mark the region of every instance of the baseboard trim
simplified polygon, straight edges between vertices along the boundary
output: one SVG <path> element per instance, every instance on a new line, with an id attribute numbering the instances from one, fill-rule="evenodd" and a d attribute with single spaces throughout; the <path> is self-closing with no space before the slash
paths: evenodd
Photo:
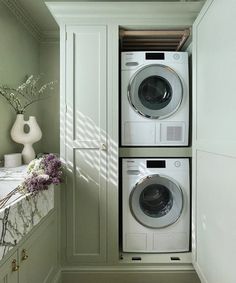
<path id="1" fill-rule="evenodd" d="M 52 283 L 61 283 L 62 282 L 61 279 L 61 269 L 58 269 L 54 277 L 51 282 Z"/>
<path id="2" fill-rule="evenodd" d="M 162 264 L 164 265 L 156 265 L 150 266 L 140 265 L 141 266 L 135 265 L 130 265 L 122 266 L 124 265 L 114 266 L 65 266 L 61 268 L 61 272 L 64 273 L 72 273 L 89 272 L 93 273 L 100 272 L 113 272 L 117 273 L 122 272 L 120 273 L 131 272 L 138 272 L 142 273 L 157 272 L 161 273 L 162 272 L 166 273 L 167 272 L 181 272 L 190 271 L 190 272 L 195 270 L 192 264 L 166 265 Z"/>
<path id="3" fill-rule="evenodd" d="M 165 283 L 200 283 L 196 273 L 194 270 L 182 271 L 168 271 L 160 270 L 152 271 L 144 270 L 146 271 L 136 270 L 120 270 L 93 270 L 74 270 L 74 271 L 63 268 L 61 275 L 61 283 L 114 283 L 121 283 L 119 282 L 128 283 L 141 283 L 145 282 L 152 283 L 160 282 Z"/>

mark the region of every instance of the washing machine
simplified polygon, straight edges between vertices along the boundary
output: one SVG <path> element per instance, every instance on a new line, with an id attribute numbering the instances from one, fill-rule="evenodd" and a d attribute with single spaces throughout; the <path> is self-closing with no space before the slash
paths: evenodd
<path id="1" fill-rule="evenodd" d="M 166 253 L 185 252 L 189 251 L 190 243 L 190 191 L 189 158 L 147 158 L 122 158 L 122 215 L 123 238 L 122 240 L 123 252 L 154 253 Z"/>
<path id="2" fill-rule="evenodd" d="M 121 146 L 187 146 L 189 142 L 189 93 L 188 52 L 122 52 L 121 57 Z"/>

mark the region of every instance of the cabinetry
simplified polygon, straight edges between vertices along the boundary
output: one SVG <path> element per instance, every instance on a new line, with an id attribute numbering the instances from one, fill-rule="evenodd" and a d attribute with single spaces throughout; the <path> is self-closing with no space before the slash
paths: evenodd
<path id="1" fill-rule="evenodd" d="M 13 255 L 8 258 L 0 268 L 0 283 L 18 283 L 18 272 L 14 272 L 13 269 L 17 269 L 17 261 L 18 255 L 16 251 Z"/>
<path id="2" fill-rule="evenodd" d="M 106 26 L 68 26 L 66 31 L 67 35 L 66 46 L 66 95 L 65 99 L 66 107 L 66 115 L 65 124 L 66 134 L 65 138 L 66 142 L 66 161 L 72 173 L 67 175 L 68 184 L 66 189 L 68 196 L 67 208 L 68 234 L 68 248 L 69 256 L 73 256 L 77 260 L 81 262 L 104 262 L 106 257 L 106 210 L 107 168 L 107 67 L 106 47 L 107 45 L 106 30 Z"/>
<path id="3" fill-rule="evenodd" d="M 141 3 L 135 6 L 131 3 L 79 3 L 75 3 L 69 6 L 64 3 L 47 3 L 60 25 L 61 41 L 61 154 L 67 164 L 67 183 L 64 197 L 66 201 L 65 207 L 67 218 L 63 225 L 67 230 L 65 249 L 67 253 L 66 264 L 79 263 L 94 265 L 99 262 L 105 265 L 118 265 L 122 262 L 119 259 L 119 212 L 118 208 L 119 188 L 118 160 L 119 128 L 119 33 L 120 28 L 136 29 L 141 27 L 145 29 L 151 29 L 169 26 L 176 27 L 181 26 L 185 27 L 191 25 L 198 6 L 194 6 L 192 10 L 189 5 L 176 5 L 176 18 L 166 12 L 166 7 L 160 5 Z M 187 16 L 186 12 L 190 7 L 192 14 Z M 151 261 L 147 259 L 146 263 Z"/>
<path id="4" fill-rule="evenodd" d="M 49 216 L 40 226 L 33 230 L 33 232 L 16 248 L 11 256 L 7 259 L 3 259 L 4 263 L 0 266 L 0 283 L 31 283 L 33 282 L 38 283 L 46 282 L 51 283 L 56 271 L 58 263 L 57 260 L 57 242 L 55 236 L 57 233 L 56 228 L 57 230 L 56 223 L 55 212 Z"/>
<path id="5" fill-rule="evenodd" d="M 61 31 L 61 66 L 62 122 L 65 104 L 67 122 L 61 124 L 62 132 L 62 154 L 68 165 L 68 180 L 66 196 L 67 204 L 67 228 L 67 253 L 75 261 L 80 260 L 89 264 L 105 260 L 105 251 L 107 247 L 107 263 L 114 263 L 118 248 L 117 234 L 118 218 L 117 196 L 118 186 L 117 178 L 118 110 L 118 91 L 118 31 L 120 27 L 132 29 L 141 28 L 148 29 L 165 29 L 177 27 L 193 27 L 193 160 L 193 187 L 193 212 L 192 219 L 193 263 L 203 282 L 235 282 L 234 256 L 236 227 L 229 216 L 234 215 L 234 207 L 235 185 L 234 174 L 236 163 L 236 136 L 232 124 L 235 119 L 235 82 L 233 69 L 236 64 L 236 56 L 232 56 L 236 45 L 232 38 L 235 21 L 236 2 L 232 0 L 227 1 L 219 0 L 208 0 L 204 8 L 193 25 L 194 21 L 198 14 L 202 3 L 195 1 L 183 1 L 176 3 L 101 3 L 75 3 L 71 5 L 64 3 L 48 3 L 49 7 L 59 24 Z M 102 162 L 100 146 L 94 139 L 92 143 L 81 142 L 78 146 L 77 131 L 73 125 L 84 118 L 74 115 L 77 108 L 75 91 L 72 102 L 68 103 L 69 92 L 73 93 L 76 88 L 78 77 L 70 70 L 77 69 L 78 59 L 72 59 L 66 49 L 74 50 L 82 43 L 66 39 L 66 32 L 69 27 L 76 28 L 75 24 L 79 28 L 93 25 L 95 31 L 101 26 L 106 26 L 107 32 L 107 67 L 106 71 L 107 81 L 107 101 L 113 97 L 107 105 L 107 135 L 111 140 L 108 144 L 106 159 L 108 181 L 105 183 L 108 189 L 104 191 L 101 181 L 102 171 Z M 91 156 L 83 157 L 82 152 L 89 152 L 94 158 L 98 152 L 100 164 L 95 162 Z M 86 189 L 80 203 L 78 191 L 82 189 L 82 185 L 76 186 L 81 181 Z M 82 42 L 84 49 L 89 50 L 94 42 L 90 40 Z M 97 57 L 92 69 L 95 67 L 95 74 L 99 75 L 97 67 L 103 65 Z M 85 65 L 79 68 L 87 68 L 87 64 L 84 54 L 73 53 L 77 56 L 84 56 L 81 60 Z M 85 82 L 92 84 L 88 71 L 86 76 L 82 76 Z M 81 98 L 82 106 L 84 98 L 87 102 L 88 96 L 86 91 Z M 84 160 L 90 160 L 90 165 L 86 167 Z M 93 109 L 98 109 L 98 104 L 93 103 Z M 95 54 L 100 45 L 97 40 Z M 78 212 L 83 219 L 81 224 L 78 216 Z M 94 206 L 90 214 L 89 204 Z M 90 180 L 94 182 L 93 186 L 88 185 Z M 80 170 L 81 160 L 84 169 Z M 152 149 L 156 156 L 158 151 Z M 91 128 L 96 135 L 95 127 Z M 115 145 L 112 151 L 110 144 Z M 86 118 L 82 124 L 86 126 Z M 86 131 L 89 127 L 85 127 L 82 131 Z M 102 207 L 105 201 L 107 207 Z M 87 244 L 85 249 L 81 244 Z M 119 264 L 118 257 L 115 264 Z M 176 267 L 183 269 L 183 265 Z M 100 92 L 95 92 L 98 97 Z M 79 237 L 82 230 L 83 236 Z"/>

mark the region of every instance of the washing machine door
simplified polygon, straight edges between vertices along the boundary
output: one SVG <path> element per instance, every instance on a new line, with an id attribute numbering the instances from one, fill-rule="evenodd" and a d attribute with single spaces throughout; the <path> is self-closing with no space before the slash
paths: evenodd
<path id="1" fill-rule="evenodd" d="M 137 221 L 144 226 L 152 228 L 160 228 L 168 226 L 176 222 L 180 216 L 182 211 L 183 205 L 183 196 L 182 191 L 179 185 L 169 178 L 165 176 L 161 176 L 157 174 L 153 174 L 142 179 L 135 185 L 130 195 L 130 208 L 131 212 Z"/>
<path id="2" fill-rule="evenodd" d="M 128 88 L 128 99 L 131 105 L 136 112 L 141 115 L 147 118 L 154 119 L 162 119 L 172 115 L 179 107 L 182 101 L 183 93 L 183 89 L 181 80 L 177 74 L 174 70 L 166 66 L 157 64 L 146 66 L 141 69 L 135 73 L 130 82 Z"/>

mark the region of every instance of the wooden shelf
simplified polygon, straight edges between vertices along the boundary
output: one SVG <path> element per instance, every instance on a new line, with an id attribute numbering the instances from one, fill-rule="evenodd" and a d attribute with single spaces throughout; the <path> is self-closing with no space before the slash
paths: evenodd
<path id="1" fill-rule="evenodd" d="M 190 29 L 178 30 L 128 30 L 120 29 L 120 42 L 122 51 L 138 51 L 151 50 L 156 51 L 160 50 L 165 51 L 180 51 L 186 41 L 190 35 Z"/>

